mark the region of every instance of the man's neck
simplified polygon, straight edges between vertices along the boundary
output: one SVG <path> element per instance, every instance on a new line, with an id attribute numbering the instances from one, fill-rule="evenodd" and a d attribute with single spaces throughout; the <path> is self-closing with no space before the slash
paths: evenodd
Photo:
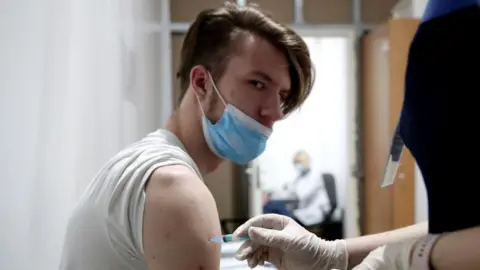
<path id="1" fill-rule="evenodd" d="M 219 166 L 222 161 L 222 159 L 217 156 L 211 151 L 206 142 L 202 128 L 202 119 L 199 115 L 196 109 L 192 109 L 192 107 L 198 108 L 195 106 L 191 106 L 187 112 L 184 104 L 183 103 L 169 120 L 165 127 L 167 129 L 178 137 L 186 149 L 187 153 L 191 156 L 203 176 L 212 172 Z"/>

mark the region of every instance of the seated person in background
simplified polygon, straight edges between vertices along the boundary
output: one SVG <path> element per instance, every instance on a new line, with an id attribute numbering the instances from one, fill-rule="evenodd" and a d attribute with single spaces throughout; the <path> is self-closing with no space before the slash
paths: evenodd
<path id="1" fill-rule="evenodd" d="M 111 159 L 99 172 L 84 194 L 69 221 L 66 234 L 60 270 L 128 270 L 135 269 L 161 270 L 218 270 L 220 261 L 220 246 L 209 242 L 210 238 L 221 234 L 220 223 L 214 198 L 202 180 L 203 176 L 215 170 L 224 158 L 239 164 L 245 164 L 257 157 L 263 152 L 274 122 L 291 112 L 304 102 L 313 87 L 312 66 L 307 46 L 299 35 L 274 21 L 255 7 L 240 8 L 228 2 L 224 7 L 202 11 L 188 30 L 181 52 L 181 65 L 177 75 L 181 81 L 182 99 L 179 106 L 164 128 L 151 133 L 141 140 L 126 148 Z"/>
<path id="2" fill-rule="evenodd" d="M 312 226 L 320 223 L 325 219 L 325 214 L 330 211 L 331 207 L 329 199 L 323 184 L 322 178 L 312 172 L 310 157 L 305 151 L 301 150 L 296 153 L 293 159 L 293 163 L 297 171 L 297 177 L 292 181 L 286 184 L 284 187 L 287 193 L 291 194 L 297 198 L 298 202 L 297 208 L 293 210 L 293 216 L 298 222 L 304 226 Z"/>

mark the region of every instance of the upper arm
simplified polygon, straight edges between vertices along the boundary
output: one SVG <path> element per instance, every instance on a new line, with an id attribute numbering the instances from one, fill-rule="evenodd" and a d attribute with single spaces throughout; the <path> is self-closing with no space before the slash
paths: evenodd
<path id="1" fill-rule="evenodd" d="M 444 234 L 443 236 L 439 238 L 432 248 L 431 253 L 430 261 L 434 269 L 442 270 L 459 269 L 463 269 L 467 270 L 472 269 L 480 269 L 480 251 L 478 248 L 478 244 L 480 240 L 480 226 L 469 228 Z"/>
<path id="2" fill-rule="evenodd" d="M 171 269 L 186 270 L 219 270 L 220 258 L 220 245 L 209 242 L 210 238 L 221 233 L 218 215 L 215 202 L 210 192 L 203 182 L 190 170 L 182 166 L 169 166 L 157 169 L 150 178 L 146 190 L 146 198 L 143 228 L 143 238 L 145 257 L 149 270 Z"/>

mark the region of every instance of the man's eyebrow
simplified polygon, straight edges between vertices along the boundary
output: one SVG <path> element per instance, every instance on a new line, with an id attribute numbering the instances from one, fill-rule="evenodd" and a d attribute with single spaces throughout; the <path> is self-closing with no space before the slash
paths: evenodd
<path id="1" fill-rule="evenodd" d="M 251 72 L 250 71 L 249 75 L 254 75 L 260 77 L 268 83 L 273 83 L 273 79 L 266 73 L 262 71 L 258 70 L 255 70 Z M 286 88 L 282 90 L 285 92 L 290 92 L 291 90 L 290 88 Z"/>
<path id="2" fill-rule="evenodd" d="M 273 82 L 272 78 L 267 74 L 264 72 L 257 70 L 255 70 L 251 72 L 248 74 L 258 76 L 265 80 L 266 81 L 270 83 Z"/>

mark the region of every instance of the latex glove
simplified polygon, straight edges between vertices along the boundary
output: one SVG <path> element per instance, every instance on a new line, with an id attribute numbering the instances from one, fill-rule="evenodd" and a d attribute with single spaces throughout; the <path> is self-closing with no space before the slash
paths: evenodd
<path id="1" fill-rule="evenodd" d="M 353 268 L 353 270 L 409 270 L 411 263 L 411 255 L 419 238 L 409 240 L 397 243 L 390 244 L 382 246 L 372 251 L 360 264 Z"/>
<path id="2" fill-rule="evenodd" d="M 237 251 L 236 258 L 242 261 L 247 259 L 249 267 L 253 268 L 258 265 L 262 265 L 267 261 L 271 263 L 280 270 L 328 270 L 335 269 L 346 270 L 348 263 L 348 255 L 344 240 L 328 241 L 322 240 L 306 230 L 292 219 L 283 215 L 271 214 L 265 214 L 253 218 L 242 225 L 234 232 L 234 237 L 240 237 L 248 235 L 250 240 L 245 241 Z"/>

